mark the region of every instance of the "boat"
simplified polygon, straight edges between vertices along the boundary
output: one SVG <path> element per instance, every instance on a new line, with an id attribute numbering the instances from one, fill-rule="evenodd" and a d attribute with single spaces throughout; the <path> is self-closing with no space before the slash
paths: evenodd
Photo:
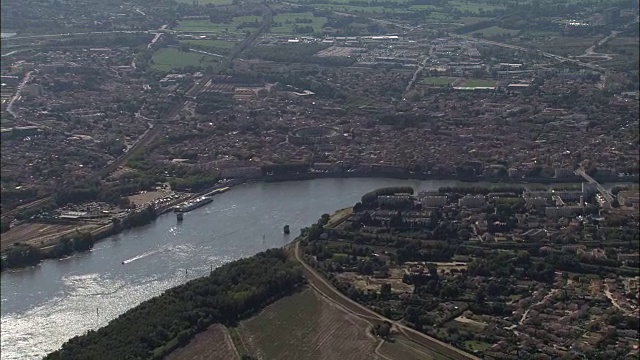
<path id="1" fill-rule="evenodd" d="M 183 213 L 188 212 L 196 208 L 200 207 L 213 201 L 213 198 L 209 196 L 202 196 L 195 199 L 189 200 L 175 207 L 174 211 L 177 213 L 181 212 Z"/>
<path id="2" fill-rule="evenodd" d="M 230 190 L 232 188 L 230 187 L 225 187 L 217 189 L 216 189 L 208 193 L 207 196 L 212 196 L 214 195 L 223 193 Z"/>
<path id="3" fill-rule="evenodd" d="M 284 234 L 290 234 L 290 230 L 289 225 L 285 225 L 284 228 Z"/>
<path id="4" fill-rule="evenodd" d="M 177 221 L 183 221 L 184 218 L 183 213 L 184 212 L 178 212 L 176 213 L 177 215 Z"/>

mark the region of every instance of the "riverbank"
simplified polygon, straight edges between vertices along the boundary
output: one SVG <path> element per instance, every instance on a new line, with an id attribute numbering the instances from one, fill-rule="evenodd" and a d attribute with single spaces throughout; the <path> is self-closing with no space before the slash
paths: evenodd
<path id="1" fill-rule="evenodd" d="M 408 181 L 378 178 L 374 179 L 323 179 L 283 183 L 249 182 L 215 197 L 215 202 L 185 214 L 184 222 L 177 222 L 174 214 L 166 214 L 145 226 L 124 231 L 96 243 L 90 252 L 80 253 L 64 260 L 44 261 L 36 267 L 17 271 L 2 272 L 1 291 L 2 295 L 2 358 L 8 360 L 36 360 L 57 349 L 71 338 L 102 327 L 131 308 L 189 280 L 209 274 L 211 270 L 237 259 L 249 257 L 270 248 L 279 248 L 292 241 L 303 228 L 315 223 L 323 213 L 331 214 L 337 209 L 351 207 L 360 200 L 364 193 L 383 187 L 407 186 L 426 191 L 455 186 L 494 186 L 490 184 L 468 184 L 444 181 Z M 290 225 L 291 235 L 282 234 L 284 224 Z"/>
<path id="2" fill-rule="evenodd" d="M 483 183 L 484 188 L 488 182 L 496 187 L 514 185 L 521 185 L 529 187 L 547 187 L 553 184 L 579 183 L 581 179 L 569 178 L 560 180 L 551 178 L 529 178 L 523 179 L 480 177 L 470 178 L 466 177 L 437 176 L 429 174 L 399 173 L 394 174 L 374 172 L 315 172 L 313 173 L 272 175 L 268 175 L 249 180 L 241 179 L 233 179 L 192 195 L 188 199 L 204 195 L 224 187 L 232 187 L 249 182 L 254 183 L 276 183 L 294 181 L 303 181 L 319 179 L 362 178 L 427 181 L 431 180 L 442 181 L 457 181 L 473 186 L 473 184 Z M 62 246 L 63 242 L 70 240 L 68 234 L 59 238 L 55 244 L 42 247 L 23 247 L 13 252 L 13 261 L 7 261 L 8 251 L 3 254 L 1 270 L 18 269 L 38 265 L 41 261 L 45 260 L 66 258 L 78 252 L 91 250 L 96 242 L 115 235 L 125 230 L 149 224 L 161 215 L 171 211 L 178 202 L 185 201 L 185 199 L 180 199 L 155 210 L 155 214 L 146 220 L 123 226 L 123 222 L 106 224 L 87 233 L 78 233 L 76 237 L 84 239 L 82 245 L 74 246 L 75 239 L 71 239 L 71 245 Z M 136 216 L 136 212 L 130 216 Z"/>

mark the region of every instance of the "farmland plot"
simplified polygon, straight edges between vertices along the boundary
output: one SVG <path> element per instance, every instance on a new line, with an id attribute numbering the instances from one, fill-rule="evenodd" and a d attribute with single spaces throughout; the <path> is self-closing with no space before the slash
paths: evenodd
<path id="1" fill-rule="evenodd" d="M 226 330 L 224 326 L 220 324 L 214 324 L 205 331 L 198 334 L 183 348 L 178 348 L 166 357 L 165 360 L 227 360 L 239 358 L 230 339 L 226 334 Z"/>
<path id="2" fill-rule="evenodd" d="M 299 293 L 281 300 L 266 308 L 258 315 L 248 320 L 242 322 L 239 328 L 242 340 L 247 347 L 251 355 L 260 359 L 302 359 L 306 358 L 321 359 L 342 359 L 346 360 L 371 359 L 382 359 L 374 353 L 379 341 L 369 334 L 369 323 L 345 312 L 322 298 L 312 290 L 307 289 Z"/>

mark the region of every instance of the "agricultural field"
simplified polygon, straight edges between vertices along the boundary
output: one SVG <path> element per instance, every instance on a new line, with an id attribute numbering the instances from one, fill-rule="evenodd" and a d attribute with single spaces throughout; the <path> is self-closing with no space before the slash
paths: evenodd
<path id="1" fill-rule="evenodd" d="M 285 13 L 279 14 L 274 17 L 272 26 L 271 27 L 271 32 L 275 34 L 305 34 L 318 33 L 322 32 L 322 28 L 327 19 L 323 17 L 315 17 L 312 13 Z M 311 32 L 305 31 L 309 28 L 314 31 Z"/>
<path id="2" fill-rule="evenodd" d="M 163 71 L 170 71 L 173 69 L 179 69 L 188 66 L 205 67 L 209 65 L 214 65 L 220 60 L 215 57 L 194 52 L 185 52 L 175 48 L 161 48 L 155 52 L 152 58 L 153 68 Z"/>
<path id="3" fill-rule="evenodd" d="M 167 356 L 164 360 L 222 360 L 235 359 L 239 358 L 238 354 L 225 327 L 220 324 L 213 324 L 206 331 L 199 333 L 184 347 L 177 349 Z"/>
<path id="4" fill-rule="evenodd" d="M 477 14 L 479 14 L 499 9 L 504 9 L 504 7 L 492 5 L 487 3 L 483 3 L 476 1 L 456 0 L 454 1 L 449 1 L 449 4 L 455 8 L 463 12 L 467 12 Z"/>
<path id="5" fill-rule="evenodd" d="M 451 358 L 430 351 L 426 351 L 418 345 L 410 341 L 401 338 L 396 340 L 393 342 L 384 342 L 378 349 L 379 354 L 391 359 L 398 360 L 447 360 Z"/>
<path id="6" fill-rule="evenodd" d="M 473 36 L 489 38 L 500 36 L 514 36 L 518 35 L 520 31 L 518 30 L 507 29 L 496 26 L 493 26 L 479 30 L 473 32 Z"/>
<path id="7" fill-rule="evenodd" d="M 286 298 L 282 299 L 266 308 L 262 312 L 250 319 L 242 322 L 238 328 L 241 343 L 247 348 L 249 355 L 262 359 L 289 359 L 294 360 L 307 358 L 320 359 L 382 359 L 375 354 L 375 350 L 380 341 L 369 334 L 369 323 L 341 310 L 334 305 L 329 303 L 309 288 L 301 292 Z M 242 345 L 237 348 L 242 349 Z"/>
<path id="8" fill-rule="evenodd" d="M 241 16 L 233 18 L 231 22 L 227 23 L 214 23 L 208 20 L 183 20 L 179 21 L 178 25 L 175 29 L 176 31 L 187 32 L 218 33 L 242 33 L 247 30 L 258 27 L 262 20 L 261 16 Z"/>
<path id="9" fill-rule="evenodd" d="M 447 86 L 452 84 L 456 79 L 455 77 L 427 77 L 429 78 L 422 79 L 420 82 L 421 84 L 433 86 Z"/>

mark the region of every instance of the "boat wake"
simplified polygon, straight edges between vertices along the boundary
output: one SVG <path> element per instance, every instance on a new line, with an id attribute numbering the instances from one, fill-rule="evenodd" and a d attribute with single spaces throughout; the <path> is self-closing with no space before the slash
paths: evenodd
<path id="1" fill-rule="evenodd" d="M 132 258 L 122 261 L 122 264 L 128 264 L 134 261 L 144 258 L 148 256 L 154 255 L 163 251 L 165 249 L 158 249 L 156 250 L 148 251 Z"/>

